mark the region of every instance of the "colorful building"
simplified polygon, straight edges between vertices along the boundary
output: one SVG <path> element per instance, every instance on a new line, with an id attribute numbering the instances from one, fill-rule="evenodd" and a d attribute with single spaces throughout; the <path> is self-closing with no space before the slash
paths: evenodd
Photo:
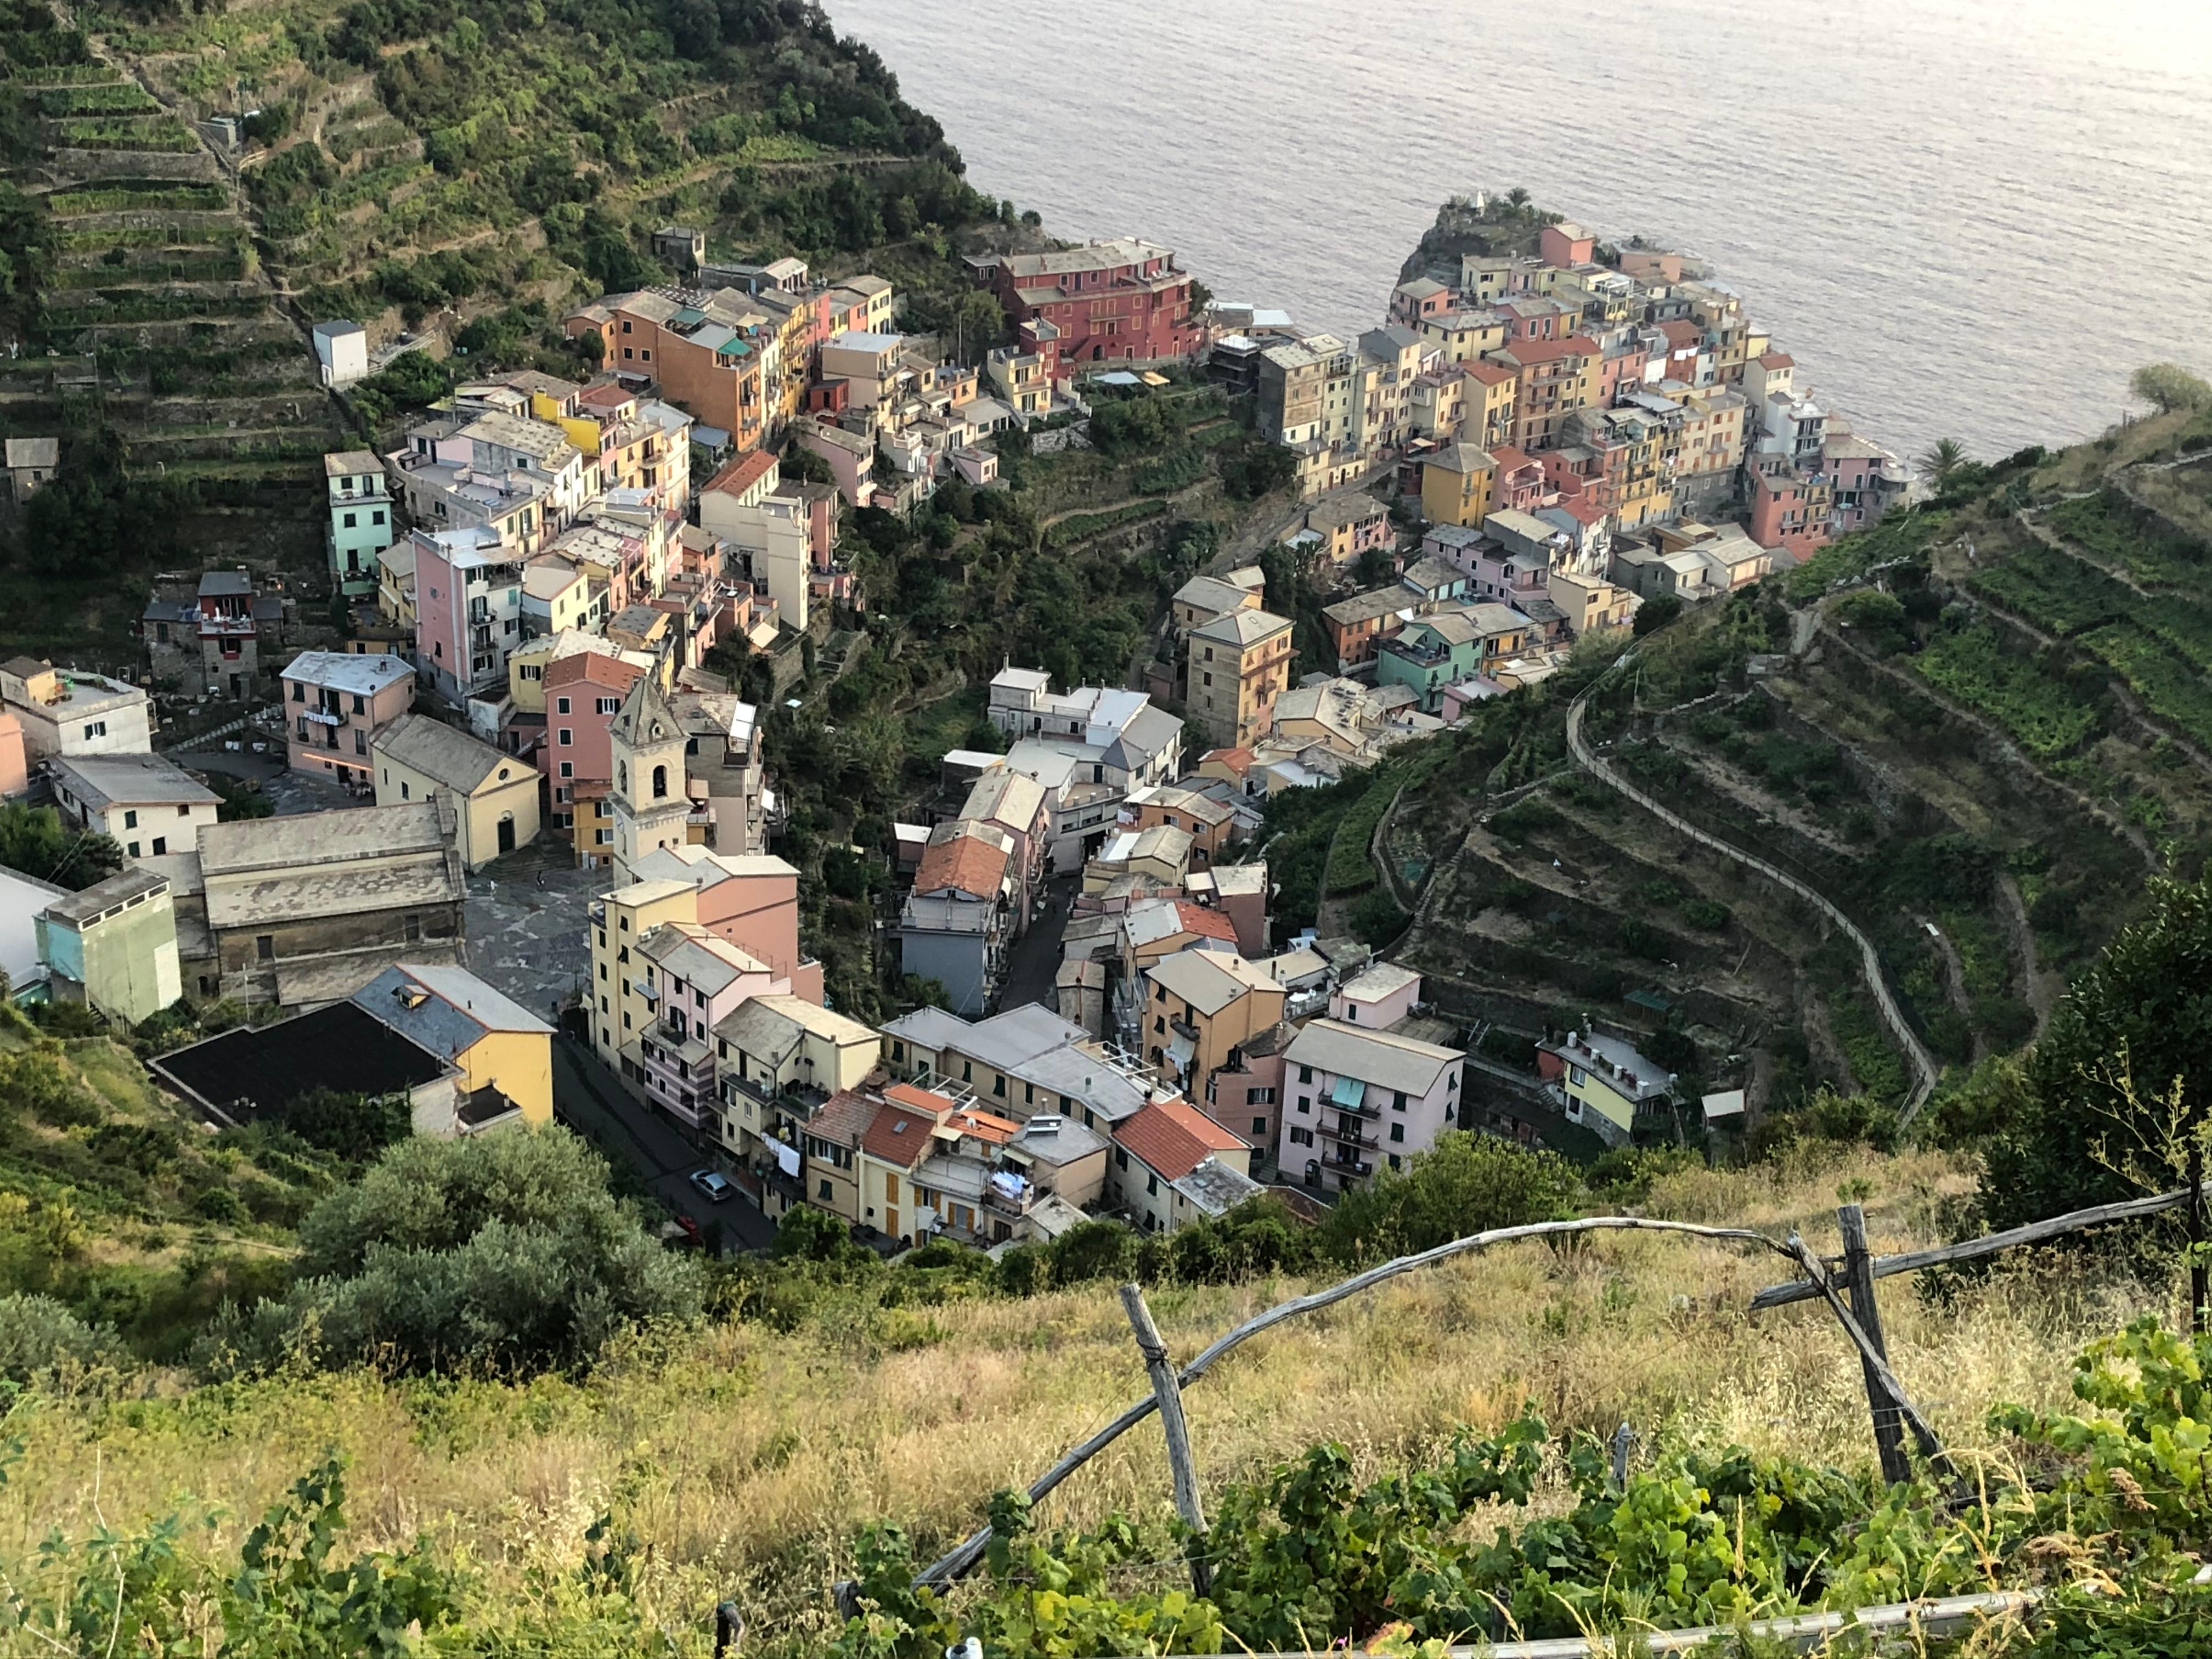
<path id="1" fill-rule="evenodd" d="M 1005 308 L 1009 323 L 1017 328 L 1034 318 L 1051 322 L 1059 331 L 1055 355 L 1063 366 L 1103 362 L 1173 362 L 1188 358 L 1205 343 L 1204 329 L 1192 313 L 1189 276 L 1176 266 L 1173 251 L 1130 237 L 1042 253 L 1001 255 L 982 266 L 982 274 Z"/>
<path id="2" fill-rule="evenodd" d="M 1240 609 L 1192 629 L 1186 644 L 1186 675 L 1189 710 L 1217 745 L 1247 746 L 1267 732 L 1276 700 L 1289 685 L 1293 656 L 1291 621 L 1260 609 Z"/>
<path id="3" fill-rule="evenodd" d="M 416 679 L 414 670 L 396 654 L 309 651 L 297 654 L 281 673 L 289 763 L 293 770 L 319 774 L 359 791 L 373 789 L 371 751 L 379 735 L 412 708 Z"/>

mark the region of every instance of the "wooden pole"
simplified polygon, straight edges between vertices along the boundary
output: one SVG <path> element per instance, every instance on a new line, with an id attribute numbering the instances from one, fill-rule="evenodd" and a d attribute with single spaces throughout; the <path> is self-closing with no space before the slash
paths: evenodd
<path id="1" fill-rule="evenodd" d="M 2201 1133 L 2191 1138 L 2187 1154 L 2187 1188 L 2190 1196 L 2187 1211 L 2188 1237 L 2191 1247 L 2190 1278 L 2191 1331 L 2201 1335 L 2207 1331 L 2208 1301 L 2212 1301 L 2212 1264 L 2206 1261 L 2208 1236 L 2203 1141 Z"/>
<path id="2" fill-rule="evenodd" d="M 1887 1351 L 1875 1298 L 1871 1252 L 1869 1249 L 1863 1207 L 1855 1202 L 1840 1206 L 1838 1214 L 1844 1255 L 1844 1279 L 1852 1312 L 1875 1352 L 1887 1360 Z M 1910 1480 L 1911 1474 L 1898 1412 L 1870 1363 L 1862 1355 L 1863 1377 L 1869 1401 L 1877 1456 L 1885 1484 L 1893 1486 Z"/>
<path id="3" fill-rule="evenodd" d="M 1190 1560 L 1194 1591 L 1203 1597 L 1210 1589 L 1210 1571 L 1205 1555 L 1206 1526 L 1186 1422 L 1182 1407 L 1179 1378 L 1166 1346 L 1159 1336 L 1139 1285 L 1130 1282 L 1120 1287 L 1120 1296 L 1149 1375 L 1162 1424 L 1172 1473 L 1175 1502 L 1180 1516 L 1192 1534 Z"/>
<path id="4" fill-rule="evenodd" d="M 1929 1462 L 1949 1469 L 1951 1462 L 1938 1437 L 1905 1393 L 1884 1358 L 1876 1352 L 1856 1319 L 1836 1291 L 1820 1260 L 1793 1231 L 1787 1242 L 1818 1294 L 1826 1299 L 1844 1332 L 1858 1349 L 1865 1364 L 1872 1369 Z"/>

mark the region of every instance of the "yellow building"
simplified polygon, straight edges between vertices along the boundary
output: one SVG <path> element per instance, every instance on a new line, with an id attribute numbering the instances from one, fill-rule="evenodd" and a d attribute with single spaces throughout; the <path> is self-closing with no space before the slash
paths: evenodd
<path id="1" fill-rule="evenodd" d="M 1422 462 L 1421 497 L 1423 513 L 1431 523 L 1479 528 L 1493 509 L 1498 463 L 1487 451 L 1464 441 L 1443 449 Z"/>
<path id="2" fill-rule="evenodd" d="M 431 717 L 410 714 L 399 718 L 375 736 L 372 747 L 376 804 L 381 805 L 443 796 L 454 802 L 458 818 L 457 845 L 464 865 L 471 872 L 535 840 L 540 825 L 540 775 L 535 767 Z"/>
<path id="3" fill-rule="evenodd" d="M 411 543 L 402 539 L 382 551 L 379 557 L 377 608 L 386 622 L 412 635 L 417 625 L 415 580 L 416 556 Z"/>
<path id="4" fill-rule="evenodd" d="M 620 1069 L 622 1046 L 633 1042 L 659 1018 L 655 999 L 647 995 L 641 963 L 633 963 L 634 949 L 654 927 L 669 923 L 697 924 L 697 886 L 690 881 L 659 879 L 629 884 L 593 902 L 589 908 L 592 973 L 590 993 L 595 1053 L 610 1069 Z"/>
<path id="5" fill-rule="evenodd" d="M 1267 730 L 1277 698 L 1288 688 L 1293 659 L 1291 621 L 1254 607 L 1228 613 L 1191 631 L 1187 644 L 1188 707 L 1217 745 L 1247 746 Z"/>
<path id="6" fill-rule="evenodd" d="M 511 1110 L 530 1127 L 541 1127 L 552 1121 L 551 1044 L 553 1028 L 464 968 L 402 963 L 388 967 L 354 994 L 350 1001 L 379 1021 L 456 1067 L 463 1096 L 457 1115 L 461 1132 L 489 1127 Z"/>
<path id="7" fill-rule="evenodd" d="M 741 1158 L 758 1156 L 768 1137 L 796 1147 L 806 1117 L 787 1097 L 814 1102 L 860 1086 L 877 1066 L 882 1040 L 874 1029 L 795 995 L 750 996 L 714 1026 L 714 1053 L 721 1098 L 720 1137 L 725 1146 Z"/>
<path id="8" fill-rule="evenodd" d="M 1518 372 L 1504 364 L 1485 361 L 1463 365 L 1461 434 L 1465 441 L 1486 450 L 1510 442 L 1519 385 Z"/>
<path id="9" fill-rule="evenodd" d="M 1206 1098 L 1206 1080 L 1229 1062 L 1231 1050 L 1282 1020 L 1288 992 L 1264 970 L 1235 953 L 1192 949 L 1163 957 L 1145 971 L 1147 1000 L 1142 1017 L 1141 1044 L 1145 1056 L 1162 1079 L 1195 1100 Z"/>

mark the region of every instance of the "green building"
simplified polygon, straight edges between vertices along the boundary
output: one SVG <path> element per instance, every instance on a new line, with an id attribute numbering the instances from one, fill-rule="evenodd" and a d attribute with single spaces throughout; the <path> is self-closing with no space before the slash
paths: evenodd
<path id="1" fill-rule="evenodd" d="M 326 538 L 333 581 L 348 598 L 374 595 L 378 587 L 380 555 L 395 541 L 394 509 L 381 464 L 373 452 L 360 450 L 325 455 L 329 526 Z"/>
<path id="2" fill-rule="evenodd" d="M 82 1002 L 112 1019 L 135 1024 L 178 1001 L 182 991 L 173 903 L 168 878 L 148 868 L 131 867 L 89 888 L 55 900 L 34 920 L 40 956 L 49 969 L 49 994 L 53 1000 Z"/>

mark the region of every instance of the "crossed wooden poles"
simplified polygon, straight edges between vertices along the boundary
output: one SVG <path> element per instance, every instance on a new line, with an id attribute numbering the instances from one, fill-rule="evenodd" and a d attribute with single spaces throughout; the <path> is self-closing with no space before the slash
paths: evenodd
<path id="1" fill-rule="evenodd" d="M 1151 1381 L 1151 1392 L 1066 1453 L 1027 1488 L 1031 1502 L 1041 1500 L 1095 1455 L 1156 1411 L 1162 1417 L 1179 1515 L 1192 1534 L 1191 1565 L 1194 1588 L 1202 1595 L 1208 1588 L 1204 1515 L 1180 1394 L 1243 1342 L 1288 1320 L 1333 1305 L 1386 1281 L 1452 1258 L 1516 1241 L 1616 1231 L 1662 1232 L 1757 1246 L 1791 1260 L 1804 1277 L 1761 1289 L 1748 1305 L 1754 1311 L 1817 1297 L 1825 1300 L 1860 1358 L 1882 1477 L 1892 1486 L 1911 1478 L 1904 1438 L 1908 1431 L 1924 1461 L 1948 1474 L 1956 1473 L 1941 1442 L 1887 1363 L 1874 1288 L 1877 1278 L 1981 1257 L 2110 1223 L 2138 1219 L 2191 1203 L 2194 1188 L 2087 1209 L 1955 1244 L 1877 1258 L 1869 1250 L 1862 1206 L 1847 1203 L 1838 1211 L 1844 1254 L 1834 1272 L 1793 1231 L 1784 1242 L 1752 1231 L 1618 1215 L 1550 1222 L 1488 1231 L 1392 1260 L 1328 1288 L 1277 1304 L 1224 1334 L 1176 1370 L 1137 1285 L 1124 1285 L 1119 1292 Z M 981 1557 L 992 1534 L 986 1525 L 921 1572 L 915 1587 L 948 1584 L 967 1573 Z M 836 1587 L 841 1607 L 854 1605 L 849 1581 Z"/>

